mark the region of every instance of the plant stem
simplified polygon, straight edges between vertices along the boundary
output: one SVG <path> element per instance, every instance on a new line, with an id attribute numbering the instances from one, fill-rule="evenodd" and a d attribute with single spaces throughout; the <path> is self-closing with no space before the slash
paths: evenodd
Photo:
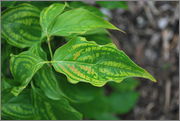
<path id="1" fill-rule="evenodd" d="M 50 54 L 52 60 L 53 53 L 52 55 L 52 50 L 50 42 L 50 37 L 47 37 L 47 41 Z"/>

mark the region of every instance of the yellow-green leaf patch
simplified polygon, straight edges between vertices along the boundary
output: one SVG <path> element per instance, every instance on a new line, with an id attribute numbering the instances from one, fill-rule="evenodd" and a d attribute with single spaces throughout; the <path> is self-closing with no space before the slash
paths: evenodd
<path id="1" fill-rule="evenodd" d="M 36 72 L 42 67 L 44 63 L 42 63 L 43 61 L 40 57 L 34 54 L 30 51 L 27 51 L 23 52 L 18 55 L 12 55 L 10 61 L 10 69 L 15 81 L 20 85 L 18 86 L 13 87 L 12 91 L 11 91 L 14 95 L 18 95 L 29 83 Z"/>
<path id="2" fill-rule="evenodd" d="M 99 86 L 100 87 L 110 81 L 120 82 L 126 78 L 131 77 L 141 77 L 149 79 L 153 81 L 156 81 L 149 73 L 137 65 L 122 51 L 117 49 L 114 44 L 98 45 L 94 42 L 87 41 L 86 39 L 81 37 L 77 37 L 69 41 L 68 43 L 61 47 L 57 49 L 54 55 L 52 63 L 56 71 L 65 74 L 70 82 L 73 83 L 83 82 L 90 83 L 95 86 Z"/>
<path id="3" fill-rule="evenodd" d="M 2 15 L 2 35 L 5 39 L 6 37 L 7 42 L 12 45 L 21 48 L 30 47 L 36 43 L 40 41 L 41 31 L 39 20 L 40 10 L 37 8 L 29 4 L 21 4 L 21 5 L 5 10 Z"/>

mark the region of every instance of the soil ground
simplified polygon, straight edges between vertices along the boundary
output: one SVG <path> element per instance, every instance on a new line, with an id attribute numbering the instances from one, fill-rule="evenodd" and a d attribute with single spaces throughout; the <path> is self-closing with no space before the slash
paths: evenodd
<path id="1" fill-rule="evenodd" d="M 141 85 L 136 89 L 140 92 L 141 96 L 137 105 L 132 111 L 125 115 L 121 116 L 123 120 L 124 119 L 157 119 L 155 120 L 162 119 L 179 119 L 179 48 L 178 44 L 179 42 L 179 2 L 154 2 L 152 1 L 146 2 L 140 1 L 142 2 L 128 2 L 129 8 L 130 9 L 126 10 L 118 9 L 110 11 L 111 21 L 113 24 L 126 31 L 126 34 L 121 33 L 116 31 L 111 31 L 113 38 L 115 42 L 118 47 L 126 52 L 130 57 L 135 62 L 142 67 L 148 70 L 158 81 L 157 83 L 153 83 L 148 80 L 141 79 Z"/>

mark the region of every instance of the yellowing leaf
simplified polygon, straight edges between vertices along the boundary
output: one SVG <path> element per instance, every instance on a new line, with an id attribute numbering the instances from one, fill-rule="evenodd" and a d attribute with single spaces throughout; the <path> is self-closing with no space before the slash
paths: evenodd
<path id="1" fill-rule="evenodd" d="M 114 44 L 98 45 L 94 42 L 86 41 L 86 39 L 81 37 L 78 37 L 73 39 L 63 46 L 57 49 L 54 55 L 52 63 L 56 71 L 65 74 L 70 82 L 73 83 L 83 82 L 90 83 L 95 86 L 99 86 L 100 87 L 110 81 L 120 82 L 126 78 L 131 77 L 141 77 L 149 79 L 153 81 L 156 81 L 149 73 L 137 65 L 122 51 L 117 49 Z"/>

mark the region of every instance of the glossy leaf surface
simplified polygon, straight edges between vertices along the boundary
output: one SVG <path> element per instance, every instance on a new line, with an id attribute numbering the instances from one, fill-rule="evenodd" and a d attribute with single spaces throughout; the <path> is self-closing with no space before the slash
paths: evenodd
<path id="1" fill-rule="evenodd" d="M 2 13 L 2 35 L 5 39 L 6 37 L 7 42 L 12 45 L 21 48 L 30 47 L 36 43 L 39 42 L 41 34 L 41 29 L 39 23 L 39 18 L 40 10 L 37 8 L 29 4 L 21 4 L 21 5 L 8 9 Z"/>
<path id="2" fill-rule="evenodd" d="M 155 79 L 146 71 L 140 67 L 135 64 L 124 52 L 119 50 L 112 44 L 102 45 L 98 45 L 94 42 L 90 42 L 85 40 L 85 38 L 79 37 L 73 39 L 63 46 L 57 49 L 54 55 L 52 63 L 56 71 L 65 74 L 70 82 L 73 83 L 77 83 L 81 81 L 84 82 L 90 83 L 95 86 L 102 86 L 109 81 L 121 82 L 124 79 L 130 77 L 141 77 L 149 79 L 153 81 L 155 81 Z"/>
<path id="3" fill-rule="evenodd" d="M 53 4 L 48 7 L 44 9 L 43 10 L 40 15 L 40 24 L 42 28 L 43 32 L 43 34 L 48 36 L 49 32 L 50 31 L 52 26 L 56 20 L 56 17 L 62 13 L 66 5 L 62 4 L 61 4 L 55 3 L 57 4 Z"/>
<path id="4" fill-rule="evenodd" d="M 110 37 L 107 36 L 109 35 L 103 34 L 92 34 L 94 35 L 89 35 L 85 36 L 87 40 L 91 41 L 95 41 L 96 43 L 100 45 L 104 45 L 107 44 L 112 43 L 112 41 Z"/>
<path id="5" fill-rule="evenodd" d="M 92 6 L 80 1 L 73 1 L 69 3 L 69 6 L 73 8 L 82 8 L 86 9 L 91 12 L 98 16 L 99 16 L 103 17 L 104 15 L 99 9 L 93 6 Z"/>
<path id="6" fill-rule="evenodd" d="M 121 30 L 114 26 L 110 23 L 107 21 L 106 21 L 90 12 L 82 8 L 77 8 L 79 9 L 70 10 L 66 12 L 65 12 L 57 17 L 56 20 L 53 25 L 50 34 L 52 36 L 69 36 L 75 34 L 83 34 L 87 32 L 87 31 L 94 30 L 100 28 L 112 29 L 117 30 Z"/>

